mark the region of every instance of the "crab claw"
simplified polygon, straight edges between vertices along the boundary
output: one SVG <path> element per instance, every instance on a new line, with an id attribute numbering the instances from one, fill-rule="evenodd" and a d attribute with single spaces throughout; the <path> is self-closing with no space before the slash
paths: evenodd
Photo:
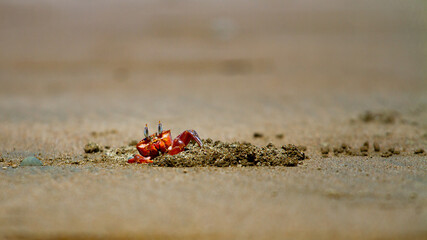
<path id="1" fill-rule="evenodd" d="M 153 160 L 151 160 L 151 157 L 144 157 L 138 154 L 135 154 L 133 158 L 128 159 L 128 163 L 153 163 Z"/>
<path id="2" fill-rule="evenodd" d="M 170 151 L 169 149 L 169 154 L 172 155 L 173 155 L 177 154 L 183 151 L 185 146 L 187 146 L 190 141 L 193 140 L 201 147 L 203 146 L 203 144 L 201 140 L 196 131 L 192 130 L 187 130 L 183 132 L 174 139 Z"/>

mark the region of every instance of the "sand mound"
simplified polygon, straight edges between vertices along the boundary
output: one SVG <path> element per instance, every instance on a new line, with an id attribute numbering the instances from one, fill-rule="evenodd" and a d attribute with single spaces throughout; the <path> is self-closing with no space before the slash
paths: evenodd
<path id="1" fill-rule="evenodd" d="M 201 149 L 197 144 L 189 144 L 187 150 L 178 154 L 173 156 L 166 154 L 160 156 L 154 159 L 153 165 L 165 167 L 185 167 L 208 166 L 222 167 L 237 166 L 296 166 L 298 162 L 306 158 L 305 154 L 299 150 L 296 146 L 292 145 L 283 146 L 278 148 L 271 144 L 264 147 L 258 147 L 249 143 L 244 142 L 242 143 L 238 142 L 228 143 L 207 139 L 203 141 L 204 145 Z"/>

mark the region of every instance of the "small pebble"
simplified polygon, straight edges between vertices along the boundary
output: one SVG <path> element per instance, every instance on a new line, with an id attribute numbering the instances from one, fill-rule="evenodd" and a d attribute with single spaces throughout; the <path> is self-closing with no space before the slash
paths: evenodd
<path id="1" fill-rule="evenodd" d="M 3 170 L 6 170 L 8 168 L 6 167 L 2 167 Z"/>
<path id="2" fill-rule="evenodd" d="M 388 151 L 393 154 L 397 154 L 396 155 L 400 154 L 400 151 L 392 147 L 391 149 L 390 147 Z"/>
<path id="3" fill-rule="evenodd" d="M 263 134 L 258 132 L 255 132 L 253 135 L 254 138 L 262 138 L 263 136 Z"/>
<path id="4" fill-rule="evenodd" d="M 327 155 L 329 152 L 329 147 L 325 146 L 327 147 L 322 147 L 321 149 L 321 153 L 325 155 Z"/>
<path id="5" fill-rule="evenodd" d="M 373 143 L 374 150 L 375 152 L 379 152 L 380 150 L 380 145 L 376 142 Z"/>
<path id="6" fill-rule="evenodd" d="M 424 149 L 420 148 L 418 150 L 417 148 L 414 152 L 414 154 L 420 154 L 424 153 Z"/>
<path id="7" fill-rule="evenodd" d="M 21 161 L 20 166 L 43 166 L 43 163 L 37 158 L 33 156 L 29 156 L 31 157 L 26 157 L 25 159 Z"/>
<path id="8" fill-rule="evenodd" d="M 364 153 L 368 152 L 369 148 L 365 145 L 364 144 L 361 148 L 360 146 L 360 151 Z"/>
<path id="9" fill-rule="evenodd" d="M 84 148 L 85 153 L 92 153 L 99 152 L 100 150 L 99 146 L 95 143 L 92 142 L 87 144 L 86 145 Z"/>

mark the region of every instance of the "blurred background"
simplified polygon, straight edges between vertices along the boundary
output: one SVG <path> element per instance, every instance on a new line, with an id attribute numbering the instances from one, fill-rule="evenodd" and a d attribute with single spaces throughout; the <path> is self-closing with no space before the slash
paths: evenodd
<path id="1" fill-rule="evenodd" d="M 158 120 L 175 135 L 186 129 L 195 129 L 204 138 L 227 140 L 252 140 L 252 133 L 259 130 L 268 136 L 284 132 L 284 139 L 265 139 L 280 144 L 288 142 L 303 144 L 318 143 L 332 137 L 375 132 L 375 128 L 355 132 L 347 127 L 348 123 L 363 111 L 395 110 L 416 120 L 426 119 L 426 17 L 424 1 L 363 0 L 359 1 L 315 0 L 221 1 L 166 0 L 82 1 L 48 0 L 26 1 L 0 0 L 0 150 L 57 151 L 80 153 L 84 143 L 92 138 L 91 132 L 114 132 L 96 140 L 102 144 L 119 145 L 142 137 L 142 128 L 147 122 L 154 131 Z M 416 134 L 419 130 L 407 127 L 402 130 L 402 137 L 409 132 Z"/>

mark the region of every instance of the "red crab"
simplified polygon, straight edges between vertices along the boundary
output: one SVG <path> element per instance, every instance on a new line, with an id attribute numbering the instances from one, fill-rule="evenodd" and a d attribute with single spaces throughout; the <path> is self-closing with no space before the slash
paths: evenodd
<path id="1" fill-rule="evenodd" d="M 163 131 L 162 125 L 159 120 L 157 133 L 149 135 L 147 123 L 144 129 L 145 138 L 140 141 L 136 146 L 138 151 L 140 154 L 135 154 L 133 158 L 128 159 L 128 163 L 151 163 L 154 161 L 152 159 L 158 156 L 160 151 L 162 153 L 167 153 L 171 155 L 177 154 L 183 151 L 185 146 L 193 139 L 198 145 L 202 147 L 204 145 L 195 130 L 186 130 L 180 134 L 172 141 L 170 130 Z"/>

